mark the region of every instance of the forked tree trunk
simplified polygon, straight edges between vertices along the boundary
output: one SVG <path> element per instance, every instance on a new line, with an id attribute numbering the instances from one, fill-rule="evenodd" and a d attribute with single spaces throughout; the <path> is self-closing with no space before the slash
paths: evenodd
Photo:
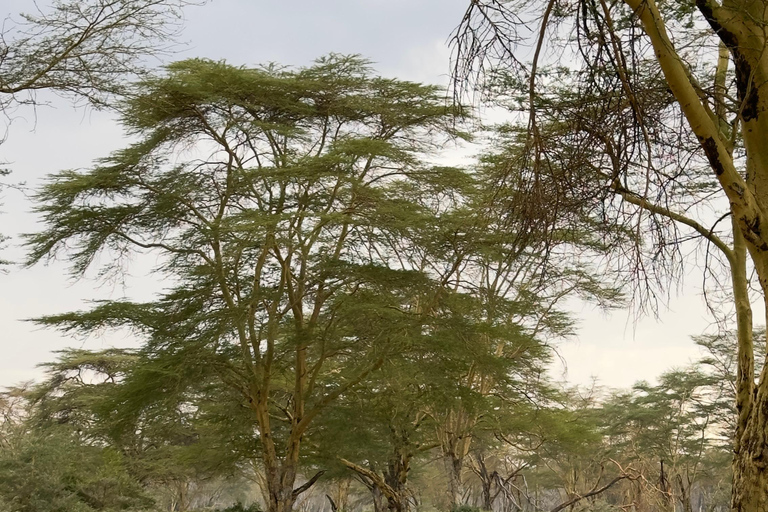
<path id="1" fill-rule="evenodd" d="M 269 496 L 270 501 L 267 505 L 267 512 L 288 512 L 292 511 L 295 499 L 293 495 L 293 483 L 295 480 L 295 470 L 293 471 L 289 468 L 280 468 L 279 470 L 268 476 Z"/>
<path id="2" fill-rule="evenodd" d="M 387 470 L 381 474 L 374 470 L 366 468 L 345 459 L 339 459 L 347 467 L 358 474 L 374 495 L 374 507 L 377 512 L 385 510 L 382 502 L 386 502 L 386 509 L 390 512 L 405 512 L 409 510 L 409 492 L 407 486 L 407 477 L 410 470 L 410 463 L 412 455 L 406 451 L 395 448 L 393 459 L 389 461 Z M 379 497 L 384 499 L 379 501 Z"/>
<path id="3" fill-rule="evenodd" d="M 482 454 L 476 454 L 471 457 L 472 468 L 474 472 L 480 480 L 481 486 L 481 506 L 482 510 L 488 511 L 492 510 L 493 501 L 495 497 L 493 493 L 493 485 L 495 480 L 500 479 L 496 471 L 489 472 Z M 499 485 L 503 485 L 504 482 L 500 482 Z"/>
<path id="4" fill-rule="evenodd" d="M 296 498 L 298 494 L 294 491 L 294 487 L 298 470 L 299 452 L 301 441 L 301 436 L 297 435 L 295 426 L 293 426 L 283 457 L 279 457 L 271 431 L 268 405 L 265 400 L 254 400 L 251 405 L 255 413 L 260 432 L 260 442 L 265 475 L 265 480 L 267 495 L 267 512 L 291 512 Z"/>

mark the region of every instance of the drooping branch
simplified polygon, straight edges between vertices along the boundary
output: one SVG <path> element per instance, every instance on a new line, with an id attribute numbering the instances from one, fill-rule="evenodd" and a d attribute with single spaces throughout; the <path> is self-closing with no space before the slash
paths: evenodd
<path id="1" fill-rule="evenodd" d="M 694 86 L 689 78 L 689 74 L 667 33 L 664 21 L 654 0 L 624 0 L 635 11 L 654 49 L 657 59 L 671 91 L 677 100 L 692 130 L 699 142 L 717 179 L 730 202 L 732 211 L 747 242 L 760 251 L 768 251 L 768 238 L 760 230 L 760 226 L 765 225 L 765 216 L 761 210 L 754 192 L 746 183 L 738 171 L 727 147 L 720 135 L 720 131 L 705 109 Z"/>
<path id="2" fill-rule="evenodd" d="M 292 491 L 292 495 L 294 500 L 300 495 L 304 492 L 310 489 L 317 481 L 326 471 L 326 470 L 319 471 L 312 477 L 306 482 L 297 488 Z"/>
<path id="3" fill-rule="evenodd" d="M 690 227 L 718 248 L 726 257 L 730 261 L 734 258 L 733 250 L 714 233 L 712 229 L 708 229 L 696 221 L 686 216 L 650 202 L 646 199 L 635 194 L 623 187 L 617 181 L 610 187 L 615 193 L 619 195 L 626 201 L 643 209 L 670 219 Z"/>
<path id="4" fill-rule="evenodd" d="M 550 512 L 558 512 L 577 503 L 583 499 L 598 495 L 604 492 L 622 480 L 634 480 L 638 478 L 636 475 L 626 473 L 622 473 L 603 486 L 598 488 L 594 488 L 590 491 L 584 494 L 577 494 L 568 500 L 551 509 Z"/>
<path id="5" fill-rule="evenodd" d="M 399 499 L 398 493 L 388 484 L 385 481 L 382 477 L 375 472 L 340 457 L 340 462 L 353 471 L 366 478 L 374 485 L 381 490 L 381 491 L 388 499 L 395 500 Z"/>

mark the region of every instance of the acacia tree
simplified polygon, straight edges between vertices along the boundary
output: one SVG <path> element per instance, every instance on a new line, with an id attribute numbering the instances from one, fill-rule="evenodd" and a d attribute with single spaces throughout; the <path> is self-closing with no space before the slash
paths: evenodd
<path id="1" fill-rule="evenodd" d="M 435 212 L 411 199 L 416 195 L 437 195 L 450 188 L 460 170 L 424 166 L 424 155 L 455 135 L 454 109 L 444 105 L 439 88 L 371 76 L 366 62 L 356 57 L 331 56 L 308 68 L 294 71 L 273 67 L 250 69 L 195 59 L 170 65 L 166 76 L 143 81 L 139 94 L 124 105 L 123 123 L 141 140 L 85 172 L 66 171 L 53 176 L 36 198 L 47 229 L 28 238 L 31 264 L 57 254 L 65 254 L 77 276 L 86 270 L 100 253 L 115 255 L 147 251 L 158 255 L 158 271 L 174 283 L 150 303 L 109 301 L 89 311 L 40 319 L 46 324 L 87 332 L 103 327 L 130 326 L 146 338 L 145 353 L 152 360 L 207 368 L 236 393 L 254 416 L 271 512 L 289 511 L 297 497 L 314 483 L 320 474 L 294 489 L 304 437 L 317 417 L 337 398 L 361 384 L 414 334 L 428 335 L 422 328 L 421 297 L 436 285 L 423 269 L 413 268 L 401 256 L 417 249 L 421 238 L 435 228 Z M 123 258 L 108 258 L 105 271 L 119 271 Z"/>
<path id="2" fill-rule="evenodd" d="M 523 164 L 544 182 L 553 162 L 566 164 L 560 178 L 572 192 L 576 187 L 597 205 L 614 205 L 602 219 L 628 226 L 626 212 L 638 206 L 632 227 L 637 235 L 651 235 L 655 245 L 648 259 L 637 258 L 635 268 L 646 284 L 659 275 L 647 270 L 666 272 L 678 268 L 680 260 L 665 259 L 675 235 L 662 228 L 670 220 L 719 247 L 730 268 L 738 337 L 737 421 L 734 436 L 734 463 L 733 510 L 758 511 L 768 507 L 768 471 L 763 461 L 767 445 L 765 429 L 768 394 L 768 370 L 763 365 L 758 385 L 753 379 L 754 356 L 748 282 L 747 254 L 756 274 L 762 301 L 768 296 L 768 238 L 764 233 L 768 176 L 764 138 L 766 89 L 765 10 L 755 3 L 703 0 L 682 4 L 632 0 L 617 3 L 582 1 L 577 3 L 486 0 L 471 3 L 457 34 L 457 69 L 460 81 L 476 72 L 504 70 L 513 78 L 502 85 L 527 114 L 527 125 L 522 127 L 521 143 L 525 148 Z M 702 200 L 717 197 L 733 224 L 732 238 L 716 229 L 716 218 L 698 217 Z M 551 158 L 560 154 L 552 140 L 569 141 L 567 159 Z M 549 106 L 553 115 L 548 124 L 537 115 Z M 555 62 L 546 58 L 553 46 L 564 60 Z M 520 43 L 532 42 L 533 52 L 523 51 Z M 624 202 L 607 200 L 614 193 Z M 641 222 L 650 219 L 655 230 Z M 536 29 L 525 23 L 536 19 Z M 559 133 L 553 140 L 546 134 Z"/>
<path id="3" fill-rule="evenodd" d="M 668 371 L 660 376 L 658 386 L 638 381 L 630 392 L 616 393 L 603 404 L 601 413 L 611 448 L 619 458 L 633 464 L 644 476 L 644 482 L 648 490 L 644 501 L 656 501 L 663 509 L 680 507 L 685 512 L 694 510 L 694 493 L 698 491 L 705 479 L 728 474 L 721 466 L 719 475 L 709 475 L 708 462 L 719 454 L 727 455 L 727 448 L 717 447 L 711 433 L 716 425 L 719 405 L 716 380 L 693 367 L 683 370 Z"/>

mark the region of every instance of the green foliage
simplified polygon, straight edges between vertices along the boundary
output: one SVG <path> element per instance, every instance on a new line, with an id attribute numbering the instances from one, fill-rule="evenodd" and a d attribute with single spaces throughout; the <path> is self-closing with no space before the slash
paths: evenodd
<path id="1" fill-rule="evenodd" d="M 84 444 L 77 434 L 64 426 L 29 432 L 4 444 L 0 450 L 0 505 L 14 512 L 72 511 L 76 512 L 111 511 L 150 506 L 151 501 L 137 480 L 133 479 L 128 472 L 123 456 L 113 449 Z"/>
<path id="2" fill-rule="evenodd" d="M 167 373 L 145 361 L 135 351 L 108 349 L 100 352 L 77 350 L 63 351 L 57 361 L 46 364 L 48 379 L 20 394 L 30 405 L 29 411 L 19 421 L 20 428 L 58 432 L 62 429 L 77 433 L 79 442 L 90 449 L 107 446 L 121 453 L 122 467 L 131 482 L 153 490 L 153 495 L 187 494 L 186 487 L 219 477 L 239 476 L 241 471 L 237 464 L 242 458 L 252 456 L 253 449 L 252 420 L 243 425 L 241 413 L 222 390 L 199 378 L 199 373 L 187 378 L 197 378 L 193 389 L 174 390 L 159 388 L 172 382 Z M 195 405 L 191 405 L 192 396 L 201 398 Z M 75 474 L 73 482 L 82 477 Z"/>

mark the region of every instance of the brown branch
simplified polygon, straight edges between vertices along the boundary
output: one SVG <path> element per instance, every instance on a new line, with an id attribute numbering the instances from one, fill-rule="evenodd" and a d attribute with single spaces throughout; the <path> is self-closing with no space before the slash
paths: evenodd
<path id="1" fill-rule="evenodd" d="M 297 488 L 292 491 L 292 496 L 294 500 L 301 494 L 311 488 L 317 481 L 327 470 L 321 470 L 316 473 L 312 478 Z"/>
<path id="2" fill-rule="evenodd" d="M 373 471 L 358 465 L 343 458 L 339 458 L 340 462 L 352 470 L 371 481 L 372 484 L 380 490 L 388 499 L 399 500 L 399 497 L 396 491 L 391 486 L 386 483 L 382 477 Z"/>
<path id="3" fill-rule="evenodd" d="M 638 477 L 627 473 L 623 473 L 612 480 L 604 486 L 581 495 L 577 494 L 569 500 L 558 505 L 549 511 L 552 512 L 558 512 L 570 506 L 575 504 L 585 498 L 591 497 L 602 493 L 620 481 L 625 479 L 634 480 Z"/>
<path id="4" fill-rule="evenodd" d="M 306 429 L 317 414 L 328 405 L 344 393 L 361 382 L 372 372 L 380 368 L 384 362 L 384 358 L 380 357 L 371 365 L 363 370 L 354 378 L 342 385 L 332 392 L 326 395 L 312 408 L 306 413 L 296 427 L 296 431 L 302 434 Z"/>

